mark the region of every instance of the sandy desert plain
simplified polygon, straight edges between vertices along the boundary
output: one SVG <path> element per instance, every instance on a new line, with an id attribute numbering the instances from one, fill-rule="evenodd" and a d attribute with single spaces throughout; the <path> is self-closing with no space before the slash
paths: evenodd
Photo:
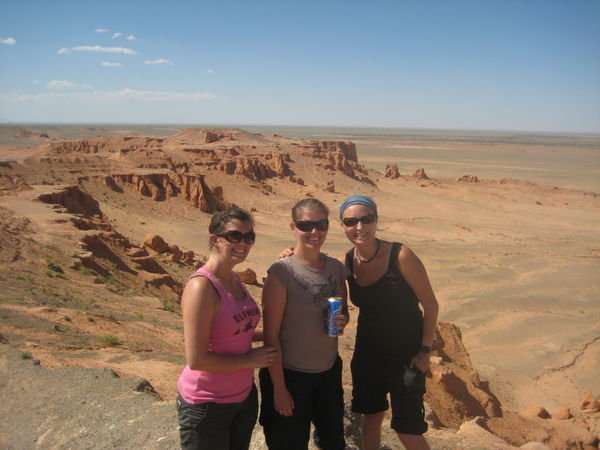
<path id="1" fill-rule="evenodd" d="M 330 206 L 333 221 L 324 250 L 334 256 L 350 248 L 336 220 L 336 208 L 345 197 L 355 192 L 372 196 L 379 203 L 379 237 L 408 244 L 425 264 L 440 305 L 439 321 L 457 326 L 461 333 L 437 336 L 437 361 L 428 384 L 434 426 L 454 434 L 463 423 L 483 415 L 470 441 L 428 433 L 434 448 L 563 448 L 597 448 L 600 431 L 600 407 L 592 400 L 582 406 L 582 394 L 600 395 L 600 136 L 532 133 L 262 127 L 224 128 L 192 128 L 180 126 L 82 126 L 0 125 L 0 331 L 4 345 L 17 349 L 24 359 L 39 360 L 42 368 L 83 367 L 110 368 L 123 377 L 145 377 L 165 402 L 176 396 L 175 382 L 184 362 L 178 297 L 186 277 L 208 252 L 206 232 L 211 210 L 233 203 L 253 211 L 258 240 L 242 270 L 250 268 L 258 278 L 249 290 L 260 299 L 262 276 L 281 250 L 292 243 L 289 213 L 294 202 L 310 194 Z M 348 368 L 357 310 L 340 346 Z M 459 389 L 443 381 L 445 364 L 463 381 Z M 4 360 L 0 390 L 13 393 Z M 543 419 L 530 412 L 533 406 L 542 406 L 553 418 Z M 72 445 L 74 434 L 51 441 L 57 447 Z M 153 233 L 163 238 L 167 247 L 147 241 Z M 6 403 L 0 407 L 0 417 L 7 421 L 11 414 Z M 20 435 L 3 442 L 18 447 Z M 458 358 L 451 364 L 451 339 Z M 568 409 L 572 418 L 558 421 Z M 542 442 L 548 447 L 535 447 L 530 442 Z M 390 448 L 399 444 L 383 439 Z M 423 168 L 426 176 L 414 173 Z"/>

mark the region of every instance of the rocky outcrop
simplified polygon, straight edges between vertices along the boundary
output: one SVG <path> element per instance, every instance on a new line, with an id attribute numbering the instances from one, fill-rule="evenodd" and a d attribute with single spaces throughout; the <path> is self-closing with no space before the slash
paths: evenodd
<path id="1" fill-rule="evenodd" d="M 58 143 L 50 143 L 50 152 L 59 154 L 64 153 L 76 153 L 93 154 L 97 153 L 104 148 L 107 144 L 106 142 L 102 141 L 93 142 L 89 140 L 83 139 L 84 140 L 70 141 L 66 141 Z"/>
<path id="2" fill-rule="evenodd" d="M 150 273 L 163 274 L 167 273 L 165 269 L 151 256 L 144 256 L 132 258 L 133 264 L 134 262 L 139 270 L 143 270 Z"/>
<path id="3" fill-rule="evenodd" d="M 356 178 L 355 169 L 354 165 L 347 159 L 343 153 L 337 152 L 335 153 L 329 153 L 328 158 L 330 164 L 334 169 L 342 172 L 346 175 L 352 178 Z"/>
<path id="4" fill-rule="evenodd" d="M 191 250 L 185 250 L 187 251 L 182 251 L 181 262 L 189 265 L 194 264 L 195 258 L 195 253 Z"/>
<path id="5" fill-rule="evenodd" d="M 169 250 L 169 246 L 162 237 L 156 234 L 149 234 L 144 238 L 143 246 L 147 249 L 159 254 L 163 253 Z"/>
<path id="6" fill-rule="evenodd" d="M 6 194 L 4 193 L 23 191 L 33 189 L 28 185 L 23 177 L 19 175 L 6 175 L 0 174 L 0 194 Z"/>
<path id="7" fill-rule="evenodd" d="M 478 374 L 473 368 L 468 353 L 463 345 L 460 330 L 455 325 L 448 323 L 439 323 L 432 347 L 431 368 L 431 378 L 426 378 L 427 388 L 425 399 L 430 407 L 435 421 L 445 427 L 460 429 L 459 433 L 475 433 L 481 436 L 481 441 L 486 443 L 485 448 L 504 448 L 491 445 L 493 441 L 488 439 L 483 431 L 490 432 L 509 443 L 506 447 L 530 445 L 522 448 L 538 448 L 533 443 L 542 443 L 549 448 L 595 448 L 598 442 L 586 423 L 580 420 L 553 420 L 547 410 L 540 406 L 533 406 L 519 413 L 501 409 L 500 403 L 490 391 L 486 382 L 481 381 Z"/>
<path id="8" fill-rule="evenodd" d="M 109 176 L 105 176 L 102 181 L 108 187 L 112 190 L 116 192 L 121 193 L 123 192 L 123 189 L 117 185 L 117 184 L 113 177 Z"/>
<path id="9" fill-rule="evenodd" d="M 474 442 L 484 443 L 485 450 L 505 450 L 511 447 L 507 442 L 491 433 L 486 427 L 485 421 L 482 417 L 477 417 L 462 424 L 457 432 L 457 435 L 471 438 Z"/>
<path id="10" fill-rule="evenodd" d="M 478 177 L 474 175 L 464 175 L 456 180 L 459 182 L 478 183 L 479 181 Z"/>
<path id="11" fill-rule="evenodd" d="M 206 131 L 205 136 L 205 143 L 207 144 L 215 142 L 219 140 L 219 139 L 218 135 L 214 132 L 210 131 Z"/>
<path id="12" fill-rule="evenodd" d="M 384 175 L 384 177 L 388 178 L 395 179 L 399 178 L 401 175 L 400 176 L 399 170 L 396 164 L 387 164 L 385 168 Z"/>
<path id="13" fill-rule="evenodd" d="M 531 418 L 536 417 L 543 419 L 550 419 L 551 417 L 550 413 L 543 407 L 538 405 L 533 405 L 521 411 L 519 414 L 525 417 Z"/>
<path id="14" fill-rule="evenodd" d="M 178 262 L 182 261 L 183 253 L 177 245 L 171 245 L 173 246 L 169 246 L 168 251 L 170 254 L 170 258 L 169 256 L 170 261 L 174 262 Z"/>
<path id="15" fill-rule="evenodd" d="M 191 153 L 198 155 L 208 160 L 218 160 L 217 154 L 216 153 L 213 149 L 199 148 L 192 148 L 184 147 L 183 150 L 184 152 Z"/>
<path id="16" fill-rule="evenodd" d="M 256 141 L 260 140 L 253 135 L 240 129 L 232 128 L 227 129 L 206 127 L 197 127 L 193 128 L 187 128 L 182 130 L 174 135 L 170 136 L 166 139 L 170 144 L 175 143 L 190 143 L 188 142 L 210 144 L 217 142 L 221 144 L 225 141 Z"/>
<path id="17" fill-rule="evenodd" d="M 157 173 L 144 175 L 128 174 L 113 174 L 111 177 L 116 187 L 120 189 L 122 185 L 135 189 L 139 193 L 144 196 L 150 197 L 156 201 L 163 201 L 170 197 L 175 197 L 180 195 L 196 207 L 200 208 L 203 212 L 212 213 L 216 211 L 224 209 L 227 205 L 222 198 L 222 190 L 219 190 L 220 195 L 213 193 L 204 180 L 204 176 L 200 175 L 193 175 L 174 173 Z"/>
<path id="18" fill-rule="evenodd" d="M 181 295 L 183 291 L 183 286 L 178 282 L 173 279 L 170 275 L 166 274 L 162 275 L 161 274 L 157 274 L 144 280 L 144 287 L 153 287 L 167 292 L 172 291 L 178 295 Z"/>
<path id="19" fill-rule="evenodd" d="M 42 202 L 52 204 L 61 204 L 66 210 L 66 212 L 74 214 L 82 214 L 91 216 L 95 215 L 101 217 L 102 213 L 100 209 L 98 201 L 96 200 L 90 195 L 81 191 L 78 186 L 69 186 L 64 189 L 46 194 L 42 194 L 38 197 Z"/>
<path id="20" fill-rule="evenodd" d="M 554 419 L 561 420 L 567 420 L 573 417 L 570 408 L 566 407 L 562 407 L 552 415 Z"/>
<path id="21" fill-rule="evenodd" d="M 429 178 L 426 173 L 424 169 L 425 168 L 420 168 L 413 173 L 413 177 L 414 177 L 420 180 L 428 180 Z"/>
<path id="22" fill-rule="evenodd" d="M 341 153 L 348 161 L 358 162 L 357 154 L 355 144 L 349 141 L 311 141 L 307 144 L 312 148 L 313 154 L 320 154 Z"/>
<path id="23" fill-rule="evenodd" d="M 331 141 L 310 141 L 307 145 L 303 146 L 304 149 L 303 154 L 314 158 L 327 159 L 327 164 L 323 167 L 328 170 L 339 171 L 347 176 L 365 183 L 374 184 L 367 176 L 368 172 L 364 166 L 358 164 L 355 145 L 351 142 Z"/>
<path id="24" fill-rule="evenodd" d="M 447 427 L 458 427 L 466 419 L 477 417 L 496 417 L 501 415 L 500 403 L 489 390 L 486 383 L 481 382 L 478 374 L 472 366 L 468 353 L 463 345 L 460 330 L 455 325 L 448 323 L 439 323 L 433 346 L 431 372 L 431 378 L 427 378 L 427 390 L 426 399 L 440 422 Z"/>
<path id="25" fill-rule="evenodd" d="M 143 248 L 139 247 L 134 247 L 127 251 L 127 255 L 132 258 L 137 257 L 148 256 L 148 252 Z"/>
<path id="26" fill-rule="evenodd" d="M 288 175 L 290 171 L 283 154 L 270 154 L 263 156 L 248 156 L 225 160 L 217 164 L 218 169 L 230 175 L 234 174 L 243 176 L 254 181 L 260 181 L 268 178 L 277 177 L 282 178 Z"/>
<path id="27" fill-rule="evenodd" d="M 175 245 L 170 245 L 160 236 L 156 234 L 150 234 L 145 237 L 142 251 L 146 254 L 134 255 L 130 255 L 140 257 L 147 256 L 148 252 L 155 255 L 162 255 L 161 259 L 165 259 L 170 261 L 187 265 L 194 265 L 195 253 L 191 250 L 181 250 L 179 246 Z M 159 273 L 164 273 L 162 272 L 155 272 L 154 270 L 144 269 L 150 272 Z"/>
<path id="28" fill-rule="evenodd" d="M 600 401 L 593 395 L 591 391 L 587 391 L 582 394 L 580 405 L 580 410 L 584 412 L 595 413 L 600 411 Z"/>
<path id="29" fill-rule="evenodd" d="M 252 269 L 248 268 L 243 271 L 236 271 L 236 273 L 239 277 L 242 282 L 246 284 L 253 285 L 257 284 L 257 278 L 256 274 Z"/>
<path id="30" fill-rule="evenodd" d="M 598 440 L 583 421 L 575 420 L 566 420 L 544 419 L 537 417 L 526 417 L 511 411 L 504 411 L 503 417 L 483 418 L 479 421 L 485 428 L 509 443 L 520 448 L 535 449 L 592 449 L 597 448 Z"/>

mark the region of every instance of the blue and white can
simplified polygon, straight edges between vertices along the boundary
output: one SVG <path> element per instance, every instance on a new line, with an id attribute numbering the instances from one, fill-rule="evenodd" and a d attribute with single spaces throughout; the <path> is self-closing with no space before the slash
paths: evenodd
<path id="1" fill-rule="evenodd" d="M 334 322 L 333 320 L 336 315 L 342 314 L 343 302 L 342 297 L 330 297 L 327 299 L 328 303 L 328 313 L 327 330 L 327 334 L 332 337 L 336 337 L 340 334 L 340 330 L 334 328 Z"/>

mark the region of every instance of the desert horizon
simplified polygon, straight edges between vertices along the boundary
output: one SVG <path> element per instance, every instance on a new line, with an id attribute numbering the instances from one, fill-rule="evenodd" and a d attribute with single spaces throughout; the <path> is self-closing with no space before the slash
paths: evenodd
<path id="1" fill-rule="evenodd" d="M 2 265 L 4 269 L 0 332 L 11 345 L 41 361 L 42 367 L 109 367 L 122 376 L 143 376 L 166 401 L 175 398 L 175 381 L 182 366 L 181 324 L 177 313 L 179 292 L 187 276 L 208 252 L 206 231 L 212 208 L 234 203 L 253 212 L 258 241 L 239 270 L 252 269 L 257 279 L 248 288 L 260 300 L 262 278 L 281 250 L 293 243 L 289 227 L 291 205 L 304 196 L 315 196 L 329 205 L 332 224 L 323 251 L 337 257 L 350 248 L 338 224 L 336 210 L 342 199 L 356 192 L 374 197 L 379 207 L 379 235 L 386 240 L 403 242 L 414 250 L 425 265 L 440 305 L 439 322 L 455 324 L 477 376 L 506 411 L 522 411 L 537 404 L 553 414 L 566 407 L 575 412 L 585 391 L 599 396 L 600 326 L 599 282 L 600 234 L 600 136 L 580 136 L 422 132 L 407 130 L 393 134 L 341 133 L 337 130 L 296 129 L 295 134 L 282 134 L 290 128 L 142 127 L 52 126 L 0 126 L 1 208 L 4 238 Z M 514 445 L 521 440 L 490 419 L 487 428 Z M 584 417 L 579 413 L 591 436 L 598 436 L 598 412 Z M 156 251 L 148 241 L 148 236 L 159 235 L 172 250 Z M 352 323 L 341 344 L 346 359 L 353 348 Z M 431 397 L 437 416 L 456 407 Z M 187 197 L 189 180 L 198 180 L 196 203 Z M 193 252 L 194 261 L 172 256 L 184 250 Z M 52 273 L 48 260 L 61 267 L 62 275 Z M 107 334 L 115 337 L 115 343 L 101 342 Z M 461 420 L 474 419 L 467 407 Z M 458 425 L 455 416 L 441 423 Z M 567 432 L 557 427 L 548 436 Z"/>

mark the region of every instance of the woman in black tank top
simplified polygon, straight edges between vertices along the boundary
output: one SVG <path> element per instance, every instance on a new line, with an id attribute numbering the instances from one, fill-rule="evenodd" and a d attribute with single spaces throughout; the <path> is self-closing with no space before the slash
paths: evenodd
<path id="1" fill-rule="evenodd" d="M 437 322 L 438 304 L 430 284 L 425 268 L 417 256 L 405 245 L 381 240 L 376 237 L 377 219 L 377 206 L 369 196 L 353 195 L 340 205 L 340 217 L 344 233 L 354 246 L 345 256 L 346 265 L 350 272 L 348 283 L 351 300 L 359 309 L 355 349 L 352 363 L 353 385 L 353 410 L 363 414 L 361 438 L 364 450 L 380 448 L 381 426 L 385 411 L 388 407 L 387 396 L 389 392 L 392 404 L 392 426 L 407 449 L 430 449 L 423 435 L 427 428 L 423 415 L 424 374 L 429 368 L 429 356 Z M 421 378 L 422 387 L 415 391 L 407 380 L 416 376 Z"/>

